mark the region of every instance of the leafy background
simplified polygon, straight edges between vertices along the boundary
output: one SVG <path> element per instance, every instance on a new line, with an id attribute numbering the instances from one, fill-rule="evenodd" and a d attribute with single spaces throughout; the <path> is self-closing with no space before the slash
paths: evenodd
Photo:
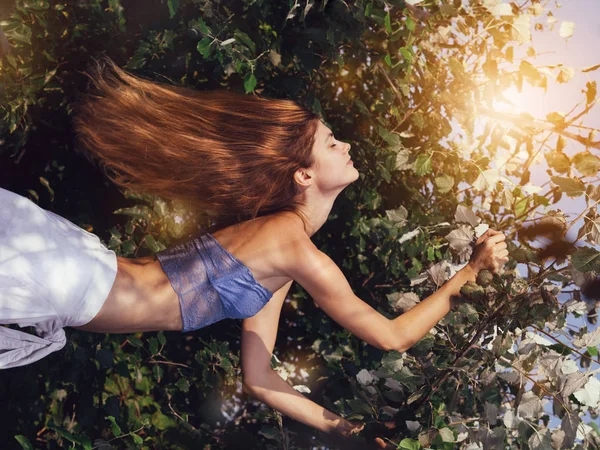
<path id="1" fill-rule="evenodd" d="M 140 193 L 123 193 L 109 183 L 100 169 L 78 153 L 71 129 L 71 102 L 87 88 L 83 72 L 93 57 L 104 54 L 134 73 L 160 81 L 208 89 L 220 87 L 273 97 L 294 99 L 320 113 L 340 137 L 353 143 L 353 157 L 361 178 L 343 192 L 314 242 L 340 265 L 358 296 L 393 318 L 429 295 L 470 258 L 469 241 L 488 226 L 507 233 L 511 260 L 500 277 L 484 274 L 463 289 L 464 299 L 427 336 L 405 353 L 382 352 L 354 338 L 326 317 L 297 284 L 284 304 L 273 368 L 313 400 L 345 417 L 363 419 L 368 425 L 355 442 L 341 444 L 252 400 L 241 392 L 239 360 L 240 323 L 229 320 L 190 334 L 169 332 L 103 335 L 67 329 L 68 346 L 36 363 L 0 373 L 0 397 L 3 407 L 0 436 L 4 448 L 345 448 L 382 435 L 403 448 L 597 448 L 600 442 L 598 424 L 598 344 L 597 314 L 600 228 L 598 172 L 600 161 L 595 131 L 579 124 L 596 104 L 596 82 L 589 78 L 569 114 L 548 110 L 540 117 L 497 110 L 496 105 L 507 89 L 575 82 L 575 74 L 593 75 L 599 67 L 538 66 L 531 32 L 572 36 L 572 23 L 555 19 L 546 2 L 502 3 L 493 0 L 357 1 L 311 1 L 94 0 L 74 1 L 19 1 L 0 18 L 13 51 L 1 60 L 0 180 L 3 187 L 25 196 L 94 233 L 121 256 L 145 256 L 190 235 L 205 217 L 190 217 L 180 205 Z M 573 224 L 555 205 L 563 197 L 582 201 L 584 222 L 574 243 L 564 238 Z M 531 183 L 531 169 L 543 165 L 551 178 L 542 187 Z M 568 317 L 582 318 L 578 327 L 568 326 Z"/>

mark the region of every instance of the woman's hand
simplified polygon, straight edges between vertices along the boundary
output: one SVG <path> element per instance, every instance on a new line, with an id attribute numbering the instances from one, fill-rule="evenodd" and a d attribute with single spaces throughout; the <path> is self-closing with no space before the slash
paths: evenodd
<path id="1" fill-rule="evenodd" d="M 365 425 L 362 421 L 356 420 L 348 421 L 344 420 L 336 430 L 340 435 L 347 437 L 352 435 L 357 434 L 363 429 Z"/>
<path id="2" fill-rule="evenodd" d="M 508 254 L 507 245 L 505 241 L 506 237 L 502 232 L 488 229 L 475 243 L 472 255 L 470 259 L 469 264 L 473 269 L 477 273 L 482 270 L 486 269 L 492 272 L 497 273 L 502 266 L 508 261 Z"/>

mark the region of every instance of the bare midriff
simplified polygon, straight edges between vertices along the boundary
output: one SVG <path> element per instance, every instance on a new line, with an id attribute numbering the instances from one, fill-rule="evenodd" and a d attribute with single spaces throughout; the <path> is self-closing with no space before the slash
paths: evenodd
<path id="1" fill-rule="evenodd" d="M 87 324 L 74 328 L 87 331 L 109 333 L 128 333 L 142 331 L 163 331 L 182 330 L 182 321 L 178 297 L 155 256 L 140 258 L 129 258 L 117 257 L 117 274 L 113 285 L 99 313 Z"/>
<path id="2" fill-rule="evenodd" d="M 126 333 L 150 331 L 181 331 L 183 327 L 179 299 L 155 255 L 141 258 L 129 258 L 117 257 L 117 274 L 113 285 L 99 313 L 87 324 L 73 328 L 88 331 L 106 333 Z M 212 234 L 222 247 L 250 269 L 256 281 L 274 293 L 292 279 L 280 271 L 281 263 L 286 257 L 286 242 L 290 242 L 295 233 L 303 232 L 294 222 L 282 217 L 268 216 L 222 229 Z"/>

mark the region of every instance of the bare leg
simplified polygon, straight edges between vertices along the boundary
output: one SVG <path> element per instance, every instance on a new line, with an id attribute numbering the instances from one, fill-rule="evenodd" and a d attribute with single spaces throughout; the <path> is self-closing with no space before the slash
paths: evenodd
<path id="1" fill-rule="evenodd" d="M 115 281 L 112 288 L 99 313 L 89 322 L 81 326 L 72 327 L 80 330 L 103 333 L 131 333 L 141 331 L 149 331 L 170 330 L 181 331 L 183 327 L 179 300 L 159 262 L 156 256 L 140 258 L 127 258 L 117 257 L 118 269 Z"/>

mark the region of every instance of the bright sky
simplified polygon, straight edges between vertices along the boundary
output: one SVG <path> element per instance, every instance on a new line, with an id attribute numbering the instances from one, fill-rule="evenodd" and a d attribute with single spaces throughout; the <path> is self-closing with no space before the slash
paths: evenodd
<path id="1" fill-rule="evenodd" d="M 561 2 L 563 6 L 558 9 L 555 2 L 549 4 L 554 15 L 559 20 L 555 25 L 555 32 L 533 32 L 533 45 L 539 56 L 532 63 L 537 66 L 563 64 L 567 67 L 578 69 L 600 64 L 600 0 L 566 0 Z M 585 95 L 580 91 L 584 90 L 588 81 L 596 81 L 600 87 L 600 70 L 592 72 L 584 73 L 577 72 L 573 80 L 564 84 L 549 82 L 547 94 L 541 88 L 530 88 L 525 82 L 522 95 L 516 93 L 509 99 L 515 102 L 517 108 L 530 113 L 535 117 L 544 118 L 547 113 L 554 111 L 568 113 L 578 101 L 583 103 L 576 111 L 581 111 L 585 105 Z M 562 199 L 551 208 L 563 210 L 569 222 L 578 216 L 585 208 L 585 198 L 574 199 L 563 195 Z M 543 159 L 542 164 L 531 165 L 531 183 L 538 186 L 548 181 L 547 167 Z M 596 105 L 582 121 L 582 125 L 594 128 L 600 128 L 600 105 Z M 575 34 L 566 41 L 557 34 L 562 21 L 575 22 Z M 570 156 L 585 150 L 583 146 L 568 139 L 564 152 Z M 586 319 L 570 317 L 567 323 L 577 328 L 587 324 L 589 332 L 598 326 L 590 325 Z M 567 239 L 573 242 L 576 238 L 578 229 L 583 225 L 583 217 L 567 232 Z M 553 416 L 551 402 L 544 407 L 551 417 L 550 428 L 560 425 L 560 420 Z M 564 294 L 558 297 L 563 302 L 569 299 L 568 295 Z M 592 419 L 586 413 L 583 421 L 588 422 Z M 592 364 L 591 369 L 599 368 L 597 364 Z M 600 156 L 600 152 L 592 150 L 593 154 Z M 570 339 L 562 340 L 567 343 Z M 595 247 L 600 250 L 600 246 Z"/>
<path id="2" fill-rule="evenodd" d="M 597 17 L 600 12 L 600 0 L 568 0 L 562 2 L 564 6 L 551 8 L 558 21 L 555 25 L 555 32 L 533 32 L 533 45 L 539 56 L 530 62 L 537 66 L 563 64 L 567 67 L 578 69 L 600 64 L 600 54 L 597 50 L 600 45 L 600 22 Z M 538 118 L 544 118 L 547 113 L 554 111 L 568 113 L 578 102 L 583 104 L 575 111 L 580 112 L 585 106 L 585 95 L 580 91 L 584 90 L 588 81 L 596 81 L 600 87 L 600 70 L 586 73 L 577 72 L 574 78 L 570 82 L 561 84 L 554 81 L 549 81 L 547 94 L 540 88 L 532 88 L 525 82 L 521 95 L 514 89 L 509 98 L 516 103 L 516 108 L 528 112 Z M 574 199 L 564 196 L 553 208 L 561 209 L 570 219 L 574 219 L 585 207 L 584 198 Z M 532 166 L 531 183 L 539 186 L 548 180 L 547 167 L 543 159 L 542 163 Z M 582 125 L 594 128 L 600 128 L 600 105 L 596 105 L 582 120 Z M 557 34 L 562 21 L 575 22 L 575 34 L 566 41 Z M 585 150 L 583 146 L 568 139 L 564 152 L 570 156 Z M 583 225 L 583 217 L 568 231 L 567 237 L 572 240 L 576 239 L 578 229 Z M 578 130 L 572 127 L 573 133 Z M 549 7 L 556 3 L 552 1 Z"/>

